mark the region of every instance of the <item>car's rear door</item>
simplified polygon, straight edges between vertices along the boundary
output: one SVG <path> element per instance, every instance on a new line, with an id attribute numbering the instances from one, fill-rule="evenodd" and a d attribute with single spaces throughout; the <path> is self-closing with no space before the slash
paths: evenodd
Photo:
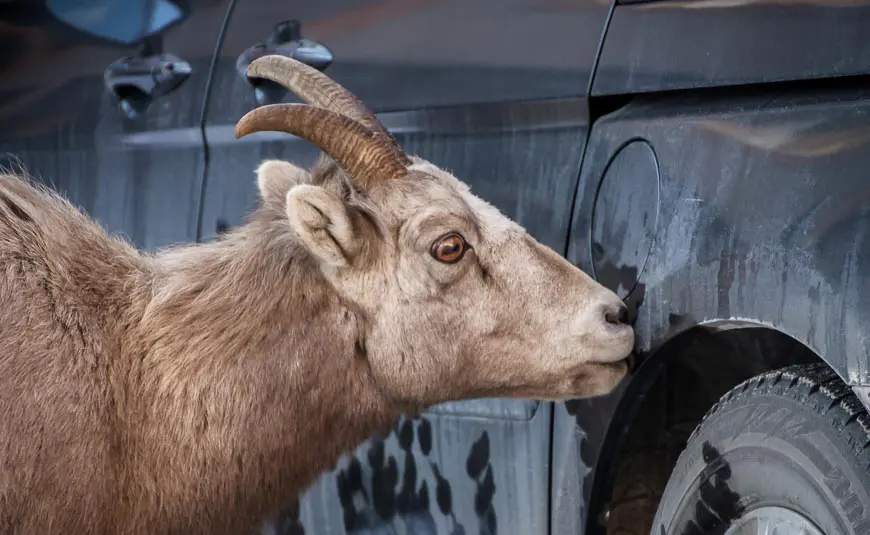
<path id="1" fill-rule="evenodd" d="M 177 2 L 170 0 L 22 0 L 0 3 L 0 166 L 26 172 L 55 187 L 113 232 L 123 233 L 139 246 L 149 249 L 195 239 L 204 155 L 200 119 L 211 61 L 228 0 Z"/>
<path id="2" fill-rule="evenodd" d="M 585 97 L 608 2 L 545 0 L 337 0 L 274 2 L 270 0 L 236 0 L 218 59 L 205 127 L 211 159 L 205 191 L 203 226 L 206 240 L 224 227 L 238 225 L 258 200 L 253 171 L 263 158 L 279 158 L 309 166 L 319 153 L 313 145 L 283 134 L 260 134 L 236 141 L 233 127 L 242 115 L 261 103 L 296 99 L 266 90 L 258 95 L 243 74 L 238 58 L 260 42 L 270 47 L 297 38 L 293 20 L 300 23 L 309 61 L 316 61 L 318 46 L 326 47 L 335 60 L 325 71 L 371 106 L 406 149 L 454 172 L 480 195 L 523 224 L 536 238 L 562 252 L 565 248 L 570 212 L 588 126 Z M 401 423 L 386 440 L 373 439 L 327 474 L 305 496 L 298 511 L 288 503 L 288 515 L 264 531 L 290 533 L 457 533 L 548 534 L 552 404 L 527 401 L 490 399 L 438 406 L 413 421 Z"/>

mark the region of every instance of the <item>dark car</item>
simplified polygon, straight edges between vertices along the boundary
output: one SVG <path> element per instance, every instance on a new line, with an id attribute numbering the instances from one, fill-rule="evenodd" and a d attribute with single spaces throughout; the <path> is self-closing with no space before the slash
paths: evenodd
<path id="1" fill-rule="evenodd" d="M 296 98 L 271 82 L 246 77 L 246 65 L 262 54 L 286 54 L 321 69 L 370 105 L 406 149 L 452 171 L 481 196 L 627 300 L 640 344 L 636 371 L 610 396 L 561 403 L 492 399 L 438 405 L 414 419 L 400 421 L 388 437 L 374 437 L 338 465 L 261 533 L 612 535 L 870 534 L 870 339 L 870 174 L 870 3 L 854 0 L 677 0 L 608 2 L 604 0 L 0 0 L 0 163 L 51 184 L 107 227 L 148 251 L 175 243 L 206 241 L 240 222 L 257 200 L 254 170 L 267 157 L 311 165 L 319 153 L 313 145 L 282 133 L 234 138 L 235 121 L 257 106 Z"/>

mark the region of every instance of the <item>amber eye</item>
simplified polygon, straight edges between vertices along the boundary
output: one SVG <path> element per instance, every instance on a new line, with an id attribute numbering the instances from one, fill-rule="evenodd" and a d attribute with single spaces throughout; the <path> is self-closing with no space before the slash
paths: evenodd
<path id="1" fill-rule="evenodd" d="M 464 255 L 468 248 L 468 246 L 463 237 L 457 233 L 451 232 L 437 239 L 432 245 L 430 252 L 435 259 L 441 262 L 451 264 L 459 261 Z"/>

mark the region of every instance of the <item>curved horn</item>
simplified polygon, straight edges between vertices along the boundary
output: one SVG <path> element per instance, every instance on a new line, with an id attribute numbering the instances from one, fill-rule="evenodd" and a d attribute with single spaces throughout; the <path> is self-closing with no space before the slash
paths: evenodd
<path id="1" fill-rule="evenodd" d="M 372 132 L 376 139 L 380 139 L 399 155 L 407 166 L 410 161 L 399 146 L 396 140 L 376 117 L 358 98 L 345 88 L 318 70 L 297 60 L 279 55 L 266 55 L 252 61 L 248 68 L 248 76 L 267 79 L 280 84 L 294 93 L 307 103 L 340 113 L 362 124 Z"/>
<path id="2" fill-rule="evenodd" d="M 241 118 L 236 126 L 236 137 L 240 138 L 258 131 L 280 131 L 303 138 L 319 147 L 349 173 L 355 183 L 365 189 L 372 183 L 384 179 L 402 178 L 407 172 L 406 164 L 397 158 L 396 154 L 375 138 L 374 134 L 357 121 L 333 111 L 308 105 L 295 103 L 266 105 L 250 111 Z"/>

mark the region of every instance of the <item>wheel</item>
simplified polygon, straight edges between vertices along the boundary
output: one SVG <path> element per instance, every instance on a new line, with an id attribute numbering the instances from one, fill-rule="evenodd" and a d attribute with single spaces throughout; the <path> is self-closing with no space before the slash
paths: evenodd
<path id="1" fill-rule="evenodd" d="M 870 419 L 857 398 L 833 371 L 823 364 L 793 366 L 753 377 L 728 392 L 707 414 L 692 434 L 673 471 L 661 499 L 653 524 L 653 535 L 847 535 L 870 534 Z"/>

